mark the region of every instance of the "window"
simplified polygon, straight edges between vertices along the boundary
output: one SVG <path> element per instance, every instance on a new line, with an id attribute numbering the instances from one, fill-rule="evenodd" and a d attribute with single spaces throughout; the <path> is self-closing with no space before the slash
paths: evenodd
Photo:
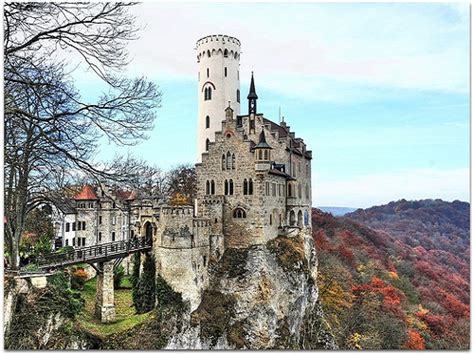
<path id="1" fill-rule="evenodd" d="M 224 76 L 227 77 L 227 67 L 225 67 L 224 70 Z"/>
<path id="2" fill-rule="evenodd" d="M 271 226 L 272 224 L 272 214 L 270 214 L 269 223 Z"/>
<path id="3" fill-rule="evenodd" d="M 205 126 L 206 130 L 208 128 L 210 128 L 210 117 L 208 116 L 206 116 L 205 122 Z"/>
<path id="4" fill-rule="evenodd" d="M 114 210 L 116 208 L 116 204 L 117 203 L 113 202 L 112 207 Z"/>
<path id="5" fill-rule="evenodd" d="M 84 238 L 86 237 L 82 238 L 82 246 L 85 246 L 86 244 L 86 238 Z"/>
<path id="6" fill-rule="evenodd" d="M 69 241 L 67 238 L 65 241 L 65 245 L 68 246 L 69 246 Z"/>
<path id="7" fill-rule="evenodd" d="M 226 158 L 224 153 L 222 156 L 222 170 L 225 170 Z"/>
<path id="8" fill-rule="evenodd" d="M 82 223 L 82 230 L 85 230 L 86 228 L 86 223 L 84 220 Z"/>
<path id="9" fill-rule="evenodd" d="M 272 196 L 274 196 L 275 198 L 276 194 L 276 183 L 272 183 Z"/>
<path id="10" fill-rule="evenodd" d="M 237 75 L 238 81 L 240 79 L 239 76 L 239 71 L 237 71 Z"/>
<path id="11" fill-rule="evenodd" d="M 265 149 L 264 152 L 264 160 L 269 160 L 268 152 L 269 151 Z"/>
<path id="12" fill-rule="evenodd" d="M 66 232 L 69 232 L 70 230 L 70 223 L 66 223 Z"/>
<path id="13" fill-rule="evenodd" d="M 115 241 L 115 232 L 112 232 L 112 241 Z"/>
<path id="14" fill-rule="evenodd" d="M 209 139 L 206 139 L 206 143 L 205 150 L 208 151 L 209 150 L 209 146 L 210 142 Z"/>
<path id="15" fill-rule="evenodd" d="M 300 198 L 301 200 L 302 196 L 302 188 L 300 182 L 298 185 L 298 198 Z"/>
<path id="16" fill-rule="evenodd" d="M 235 154 L 232 154 L 232 169 L 235 170 Z"/>
<path id="17" fill-rule="evenodd" d="M 76 231 L 76 222 L 73 222 L 72 225 L 72 231 Z"/>
<path id="18" fill-rule="evenodd" d="M 258 160 L 262 160 L 262 150 L 259 149 L 258 152 Z"/>
<path id="19" fill-rule="evenodd" d="M 248 193 L 248 186 L 247 179 L 244 179 L 243 184 L 243 195 L 247 195 Z"/>
<path id="20" fill-rule="evenodd" d="M 265 184 L 265 195 L 268 196 L 269 196 L 270 192 L 269 193 L 270 188 L 270 184 L 271 183 L 267 182 Z"/>
<path id="21" fill-rule="evenodd" d="M 99 232 L 98 237 L 98 241 L 101 242 L 102 238 L 102 234 L 103 233 Z"/>
<path id="22" fill-rule="evenodd" d="M 237 89 L 237 102 L 240 103 L 240 91 L 241 90 Z"/>
<path id="23" fill-rule="evenodd" d="M 230 152 L 227 152 L 226 157 L 226 169 L 229 170 L 231 169 L 231 156 Z"/>
<path id="24" fill-rule="evenodd" d="M 291 183 L 288 183 L 288 191 L 287 195 L 288 197 L 292 197 L 292 188 Z"/>
<path id="25" fill-rule="evenodd" d="M 224 182 L 224 195 L 228 195 L 228 182 L 226 179 Z"/>
<path id="26" fill-rule="evenodd" d="M 211 180 L 211 195 L 214 195 L 215 193 L 215 184 L 214 180 Z"/>
<path id="27" fill-rule="evenodd" d="M 99 224 L 102 224 L 102 216 L 99 216 Z"/>
<path id="28" fill-rule="evenodd" d="M 208 181 L 206 181 L 206 195 L 209 195 L 210 193 L 210 182 Z"/>
<path id="29" fill-rule="evenodd" d="M 74 247 L 76 245 L 75 240 L 76 242 L 76 238 L 74 238 L 72 239 L 73 245 Z"/>
<path id="30" fill-rule="evenodd" d="M 212 88 L 210 87 L 208 87 L 204 89 L 204 99 L 205 101 L 213 99 L 212 98 Z"/>
<path id="31" fill-rule="evenodd" d="M 249 179 L 248 192 L 249 195 L 253 195 L 253 180 L 251 179 Z"/>
<path id="32" fill-rule="evenodd" d="M 207 78 L 209 78 L 209 68 L 207 68 Z"/>
<path id="33" fill-rule="evenodd" d="M 204 254 L 203 259 L 203 266 L 206 267 L 207 262 L 207 258 Z"/>
<path id="34" fill-rule="evenodd" d="M 233 195 L 233 181 L 231 178 L 229 181 L 229 195 Z"/>
<path id="35" fill-rule="evenodd" d="M 89 208 L 93 208 L 94 207 L 94 203 L 92 202 L 89 203 Z"/>
<path id="36" fill-rule="evenodd" d="M 228 57 L 228 51 L 226 48 L 224 51 L 224 57 Z"/>
<path id="37" fill-rule="evenodd" d="M 116 216 L 112 217 L 112 225 L 115 225 L 116 223 L 116 217 L 114 217 Z"/>
<path id="38" fill-rule="evenodd" d="M 309 187 L 307 183 L 305 186 L 305 195 L 306 199 L 309 199 Z"/>
<path id="39" fill-rule="evenodd" d="M 242 219 L 242 218 L 246 218 L 246 211 L 239 207 L 233 211 L 233 218 Z"/>

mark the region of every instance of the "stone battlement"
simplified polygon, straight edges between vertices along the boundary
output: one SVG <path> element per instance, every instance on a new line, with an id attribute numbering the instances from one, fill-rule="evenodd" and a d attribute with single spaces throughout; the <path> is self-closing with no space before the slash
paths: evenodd
<path id="1" fill-rule="evenodd" d="M 196 47 L 198 47 L 207 43 L 214 42 L 220 42 L 223 44 L 229 43 L 233 43 L 239 46 L 241 45 L 240 41 L 236 38 L 231 36 L 219 34 L 217 35 L 209 35 L 204 37 L 200 39 L 196 42 Z"/>

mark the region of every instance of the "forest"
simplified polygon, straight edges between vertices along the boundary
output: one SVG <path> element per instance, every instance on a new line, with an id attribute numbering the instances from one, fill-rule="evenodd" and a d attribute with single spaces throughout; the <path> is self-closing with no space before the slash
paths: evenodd
<path id="1" fill-rule="evenodd" d="M 469 203 L 457 201 L 451 203 L 439 200 L 401 201 L 357 211 L 338 218 L 314 208 L 312 213 L 313 235 L 318 251 L 320 300 L 339 347 L 346 349 L 469 349 L 470 325 L 469 265 L 470 261 L 469 232 Z"/>

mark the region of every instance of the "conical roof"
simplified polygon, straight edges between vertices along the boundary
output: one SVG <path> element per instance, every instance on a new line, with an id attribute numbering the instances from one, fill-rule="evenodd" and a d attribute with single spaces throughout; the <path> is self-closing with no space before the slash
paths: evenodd
<path id="1" fill-rule="evenodd" d="M 259 136 L 259 142 L 255 147 L 255 149 L 263 148 L 266 149 L 272 149 L 271 146 L 268 145 L 266 141 L 264 130 L 262 127 L 262 130 Z"/>

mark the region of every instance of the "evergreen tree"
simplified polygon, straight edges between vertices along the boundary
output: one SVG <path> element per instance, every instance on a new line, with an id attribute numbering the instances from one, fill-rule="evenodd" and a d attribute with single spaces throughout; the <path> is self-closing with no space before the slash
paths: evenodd
<path id="1" fill-rule="evenodd" d="M 140 268 L 141 254 L 140 252 L 136 252 L 133 256 L 133 268 L 132 273 L 130 277 L 130 279 L 132 286 L 132 298 L 135 309 L 138 309 L 137 304 L 138 286 L 140 275 Z"/>
<path id="2" fill-rule="evenodd" d="M 144 262 L 142 275 L 141 275 L 137 286 L 135 306 L 137 313 L 145 313 L 151 311 L 155 307 L 156 291 L 156 282 L 155 277 L 156 271 L 154 258 L 148 253 L 146 253 Z"/>

